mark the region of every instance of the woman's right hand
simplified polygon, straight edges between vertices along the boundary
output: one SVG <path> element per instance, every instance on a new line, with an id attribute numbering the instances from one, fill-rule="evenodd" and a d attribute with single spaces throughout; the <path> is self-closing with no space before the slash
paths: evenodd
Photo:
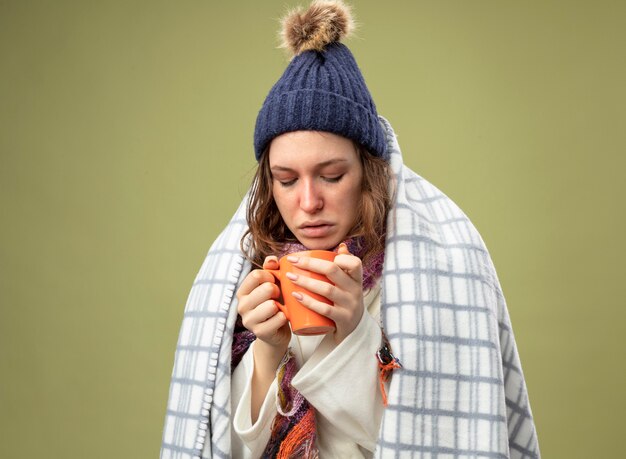
<path id="1" fill-rule="evenodd" d="M 251 394 L 251 418 L 253 425 L 257 421 L 261 407 L 271 384 L 275 377 L 276 371 L 288 347 L 291 337 L 291 332 L 286 317 L 276 305 L 275 299 L 280 299 L 280 291 L 272 274 L 262 269 L 257 269 L 250 272 L 243 282 L 236 294 L 238 301 L 238 311 L 242 318 L 243 325 L 258 337 L 253 346 L 253 352 L 254 370 L 252 375 Z M 266 258 L 263 264 L 263 269 L 278 269 L 278 261 L 274 255 Z"/>
<path id="2" fill-rule="evenodd" d="M 279 309 L 274 300 L 280 299 L 280 289 L 275 283 L 275 279 L 273 275 L 264 269 L 278 269 L 278 259 L 274 256 L 268 256 L 263 263 L 263 269 L 256 269 L 250 272 L 245 278 L 236 294 L 238 301 L 238 311 L 242 318 L 243 325 L 267 346 L 282 357 L 288 346 L 291 337 L 291 333 L 286 316 Z"/>

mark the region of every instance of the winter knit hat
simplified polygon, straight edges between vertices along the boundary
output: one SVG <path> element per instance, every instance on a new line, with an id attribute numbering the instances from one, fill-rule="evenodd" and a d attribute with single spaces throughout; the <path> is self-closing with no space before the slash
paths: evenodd
<path id="1" fill-rule="evenodd" d="M 294 56 L 284 73 L 270 91 L 257 117 L 254 136 L 255 155 L 257 162 L 273 138 L 287 132 L 302 130 L 328 131 L 353 140 L 363 146 L 373 155 L 387 159 L 385 135 L 378 119 L 376 108 L 362 75 L 350 50 L 338 41 L 350 32 L 353 24 L 349 8 L 340 1 L 314 1 L 306 12 L 294 11 L 283 20 L 283 46 L 289 48 Z"/>

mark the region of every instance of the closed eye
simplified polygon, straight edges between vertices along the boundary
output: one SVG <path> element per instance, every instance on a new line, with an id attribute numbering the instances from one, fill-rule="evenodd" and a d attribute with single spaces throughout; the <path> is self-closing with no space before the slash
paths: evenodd
<path id="1" fill-rule="evenodd" d="M 345 174 L 341 174 L 341 175 L 329 177 L 325 176 L 322 177 L 323 180 L 329 183 L 336 183 L 340 181 L 344 175 Z"/>
<path id="2" fill-rule="evenodd" d="M 288 187 L 292 185 L 296 182 L 296 179 L 293 179 L 289 180 L 279 180 L 280 185 L 283 187 Z"/>

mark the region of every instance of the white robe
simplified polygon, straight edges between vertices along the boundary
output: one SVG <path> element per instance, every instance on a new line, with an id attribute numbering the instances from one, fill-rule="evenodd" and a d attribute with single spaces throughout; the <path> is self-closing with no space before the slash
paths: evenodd
<path id="1" fill-rule="evenodd" d="M 325 336 L 292 336 L 290 344 L 298 369 L 291 383 L 315 409 L 317 441 L 320 458 L 348 458 L 359 459 L 372 457 L 383 412 L 383 402 L 378 380 L 378 361 L 375 355 L 381 345 L 382 337 L 379 325 L 380 297 L 380 285 L 365 294 L 364 302 L 366 309 L 356 329 L 336 347 L 331 333 Z M 252 459 L 260 457 L 270 438 L 271 425 L 277 413 L 277 383 L 275 379 L 268 391 L 256 422 L 251 424 L 251 381 L 253 370 L 252 349 L 254 342 L 232 375 L 231 410 L 234 414 L 232 439 L 231 443 L 233 458 Z"/>

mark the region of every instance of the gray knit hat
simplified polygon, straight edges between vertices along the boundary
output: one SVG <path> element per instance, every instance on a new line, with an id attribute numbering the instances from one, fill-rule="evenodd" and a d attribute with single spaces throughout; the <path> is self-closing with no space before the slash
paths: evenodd
<path id="1" fill-rule="evenodd" d="M 257 117 L 254 136 L 255 155 L 257 162 L 273 138 L 287 132 L 301 130 L 311 130 L 331 132 L 353 140 L 365 147 L 373 155 L 387 159 L 385 134 L 379 121 L 375 105 L 355 60 L 349 49 L 338 41 L 350 31 L 352 21 L 349 9 L 339 1 L 314 1 L 306 12 L 293 12 L 283 20 L 283 34 L 286 44 L 292 51 L 294 56 L 284 73 L 270 91 Z"/>

